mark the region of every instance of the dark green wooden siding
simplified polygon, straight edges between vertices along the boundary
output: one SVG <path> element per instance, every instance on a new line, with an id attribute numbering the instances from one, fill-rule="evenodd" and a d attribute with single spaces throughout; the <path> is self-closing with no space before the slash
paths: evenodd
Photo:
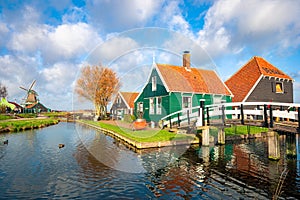
<path id="1" fill-rule="evenodd" d="M 231 97 L 223 95 L 201 94 L 186 93 L 176 92 L 172 92 L 168 93 L 157 73 L 156 69 L 153 69 L 149 80 L 139 97 L 135 102 L 135 114 L 137 117 L 138 102 L 143 102 L 143 106 L 144 110 L 143 118 L 148 121 L 153 121 L 157 122 L 163 117 L 172 113 L 182 110 L 182 96 L 190 96 L 192 99 L 192 107 L 199 106 L 200 104 L 200 100 L 203 99 L 205 100 L 205 105 L 210 105 L 216 103 L 213 99 L 217 99 L 222 101 L 231 102 Z M 156 109 L 156 97 L 162 97 L 162 112 L 158 116 Z M 150 107 L 149 102 L 149 98 L 154 97 L 154 114 L 149 115 Z M 152 91 L 152 76 L 156 76 L 157 86 L 157 91 Z M 197 110 L 193 110 L 194 113 Z"/>

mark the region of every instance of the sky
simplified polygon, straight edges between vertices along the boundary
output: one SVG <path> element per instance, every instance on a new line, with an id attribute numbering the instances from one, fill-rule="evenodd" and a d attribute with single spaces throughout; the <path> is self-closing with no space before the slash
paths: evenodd
<path id="1" fill-rule="evenodd" d="M 206 0 L 142 0 L 45 0 L 41 1 L 31 0 L 0 0 L 0 82 L 8 88 L 8 100 L 22 103 L 27 93 L 18 86 L 29 87 L 34 80 L 37 80 L 33 88 L 39 95 L 40 102 L 51 109 L 60 110 L 70 110 L 82 108 L 92 108 L 90 104 L 78 99 L 74 91 L 74 87 L 82 66 L 102 64 L 115 70 L 120 78 L 123 91 L 139 91 L 145 83 L 153 60 L 158 63 L 163 63 L 180 65 L 182 51 L 190 50 L 193 67 L 215 69 L 224 82 L 254 56 L 261 56 L 294 79 L 294 103 L 300 103 L 300 4 L 299 0 L 224 0 L 220 1 Z"/>

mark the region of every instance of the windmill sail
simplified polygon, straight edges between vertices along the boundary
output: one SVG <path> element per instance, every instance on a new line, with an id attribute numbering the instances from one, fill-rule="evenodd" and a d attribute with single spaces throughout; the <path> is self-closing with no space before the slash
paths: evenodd
<path id="1" fill-rule="evenodd" d="M 35 79 L 30 86 L 29 89 L 30 91 L 34 85 L 36 81 Z"/>
<path id="2" fill-rule="evenodd" d="M 29 88 L 27 89 L 21 86 L 19 87 L 22 89 L 26 91 L 27 91 L 27 95 L 25 99 L 25 105 L 27 105 L 25 106 L 34 104 L 38 103 L 38 97 L 37 99 L 38 94 L 32 89 L 34 85 L 36 82 L 36 80 L 34 80 L 31 84 Z"/>

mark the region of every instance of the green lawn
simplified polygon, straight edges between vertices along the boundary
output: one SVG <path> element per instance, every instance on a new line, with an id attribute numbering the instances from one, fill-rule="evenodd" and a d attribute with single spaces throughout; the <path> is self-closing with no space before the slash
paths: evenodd
<path id="1" fill-rule="evenodd" d="M 14 118 L 12 116 L 0 114 L 0 122 L 2 120 L 6 120 Z"/>
<path id="2" fill-rule="evenodd" d="M 21 113 L 16 115 L 19 117 L 24 118 L 36 118 L 37 116 L 37 114 L 35 113 Z"/>
<path id="3" fill-rule="evenodd" d="M 82 120 L 83 123 L 94 125 L 117 133 L 129 139 L 133 140 L 137 142 L 159 142 L 175 140 L 184 140 L 188 139 L 193 140 L 195 136 L 194 135 L 190 135 L 178 134 L 170 132 L 166 130 L 145 130 L 133 131 L 130 129 L 128 129 L 114 125 L 104 123 L 100 121 L 101 122 L 90 121 L 86 120 Z"/>
<path id="4" fill-rule="evenodd" d="M 245 126 L 239 125 L 241 126 L 233 126 L 226 128 L 225 129 L 225 134 L 228 135 L 236 135 L 251 134 L 255 134 L 264 132 L 268 132 L 268 128 L 262 127 L 251 126 L 247 126 L 243 125 Z"/>
<path id="5" fill-rule="evenodd" d="M 56 119 L 31 119 L 29 120 L 16 120 L 4 121 L 0 121 L 0 131 L 6 128 L 8 128 L 12 133 L 12 131 L 17 132 L 15 131 L 20 131 L 28 129 L 38 128 L 58 123 L 58 120 Z"/>
<path id="6" fill-rule="evenodd" d="M 42 115 L 53 118 L 66 117 L 70 114 L 67 112 L 46 112 L 48 113 L 44 112 L 46 113 L 42 113 Z"/>

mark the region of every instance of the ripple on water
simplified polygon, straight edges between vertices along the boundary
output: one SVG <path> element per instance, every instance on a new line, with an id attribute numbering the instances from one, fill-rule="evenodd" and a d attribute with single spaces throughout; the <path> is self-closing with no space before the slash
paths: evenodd
<path id="1" fill-rule="evenodd" d="M 241 142 L 241 144 L 229 144 L 224 147 L 210 147 L 202 151 L 201 147 L 192 147 L 188 150 L 184 147 L 153 149 L 135 153 L 113 139 L 94 130 L 76 126 L 72 124 L 61 123 L 58 125 L 39 130 L 6 135 L 10 142 L 8 146 L 0 146 L 0 184 L 2 195 L 0 199 L 27 199 L 31 198 L 48 199 L 113 199 L 117 198 L 130 199 L 153 199 L 158 198 L 167 199 L 233 199 L 246 198 L 268 199 L 272 193 L 270 185 L 277 184 L 280 169 L 284 167 L 283 162 L 271 163 L 266 156 L 266 141 L 248 142 Z M 296 197 L 299 192 L 299 161 L 287 160 L 288 166 L 291 169 L 283 189 L 284 193 L 288 192 L 288 196 Z M 129 169 L 136 172 L 136 169 L 144 169 L 147 173 L 130 173 Z M 64 143 L 66 148 L 58 149 L 58 143 Z M 106 154 L 107 164 L 100 159 Z M 294 187 L 291 193 L 289 186 Z M 116 169 L 128 169 L 122 171 Z"/>

